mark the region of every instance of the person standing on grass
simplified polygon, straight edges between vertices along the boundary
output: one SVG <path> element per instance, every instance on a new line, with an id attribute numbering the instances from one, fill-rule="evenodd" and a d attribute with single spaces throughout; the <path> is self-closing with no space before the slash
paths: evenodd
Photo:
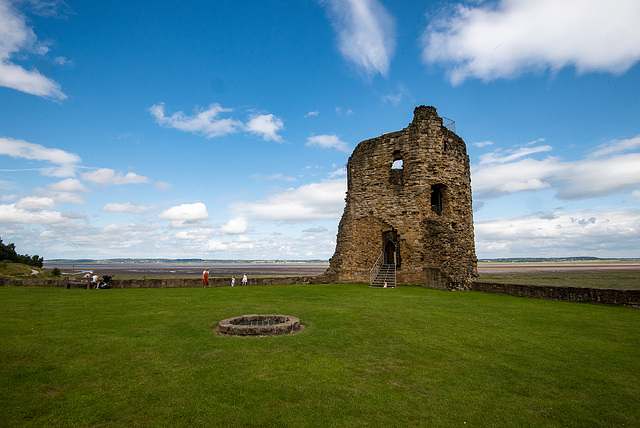
<path id="1" fill-rule="evenodd" d="M 242 285 L 245 286 L 247 285 L 247 278 L 246 274 L 244 274 L 242 280 Z"/>
<path id="2" fill-rule="evenodd" d="M 234 287 L 235 283 L 235 276 L 232 276 L 231 281 L 231 287 Z"/>
<path id="3" fill-rule="evenodd" d="M 209 285 L 209 269 L 207 266 L 203 272 L 202 280 L 203 282 L 203 288 L 208 287 Z"/>

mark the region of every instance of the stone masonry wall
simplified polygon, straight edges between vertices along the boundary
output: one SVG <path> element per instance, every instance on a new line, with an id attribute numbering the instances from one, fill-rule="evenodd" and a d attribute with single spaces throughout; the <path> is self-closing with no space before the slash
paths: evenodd
<path id="1" fill-rule="evenodd" d="M 329 282 L 368 282 L 370 270 L 388 243 L 392 242 L 396 252 L 397 282 L 403 284 L 415 284 L 450 290 L 469 289 L 473 280 L 477 275 L 477 263 L 474 240 L 469 159 L 464 141 L 444 126 L 434 107 L 419 106 L 415 109 L 413 122 L 405 129 L 360 142 L 347 162 L 348 187 L 345 209 L 338 230 L 336 251 L 322 280 Z M 402 160 L 402 169 L 392 169 L 394 161 Z"/>

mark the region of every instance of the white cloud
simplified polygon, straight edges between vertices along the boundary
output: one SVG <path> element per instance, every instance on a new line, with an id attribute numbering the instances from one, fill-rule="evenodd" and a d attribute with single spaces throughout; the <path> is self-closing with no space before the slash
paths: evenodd
<path id="1" fill-rule="evenodd" d="M 87 190 L 85 186 L 77 179 L 69 178 L 55 183 L 51 183 L 47 185 L 47 189 L 55 191 L 66 192 L 86 192 Z"/>
<path id="2" fill-rule="evenodd" d="M 18 12 L 9 0 L 0 0 L 0 85 L 26 93 L 62 101 L 68 97 L 62 92 L 58 83 L 44 76 L 35 69 L 29 71 L 12 62 L 12 56 L 18 53 L 32 52 L 37 54 L 44 55 L 48 49 L 37 41 L 37 37 L 31 28 L 27 26 L 25 17 Z"/>
<path id="3" fill-rule="evenodd" d="M 178 228 L 202 226 L 203 224 L 209 217 L 205 203 L 197 202 L 199 203 L 187 204 L 183 204 L 166 209 L 158 215 L 158 218 L 162 220 L 171 220 L 171 227 Z"/>
<path id="4" fill-rule="evenodd" d="M 186 132 L 203 135 L 207 138 L 213 138 L 226 135 L 240 131 L 245 131 L 258 135 L 268 141 L 282 142 L 282 138 L 277 133 L 283 129 L 284 123 L 281 119 L 272 114 L 263 114 L 251 116 L 246 124 L 231 118 L 218 118 L 223 113 L 233 112 L 232 108 L 224 108 L 217 104 L 212 104 L 206 110 L 196 109 L 193 116 L 186 116 L 182 110 L 170 116 L 166 116 L 164 103 L 159 103 L 148 109 L 157 122 L 162 126 L 173 128 Z"/>
<path id="5" fill-rule="evenodd" d="M 517 159 L 528 156 L 535 153 L 551 151 L 553 147 L 546 145 L 545 146 L 531 147 L 523 147 L 509 153 L 505 154 L 501 153 L 501 151 L 497 151 L 492 153 L 485 154 L 480 156 L 480 165 L 485 164 L 506 163 L 514 161 Z"/>
<path id="6" fill-rule="evenodd" d="M 493 145 L 494 143 L 490 141 L 485 141 L 481 142 L 476 142 L 472 144 L 475 146 L 480 148 L 484 148 L 482 147 Z"/>
<path id="7" fill-rule="evenodd" d="M 637 0 L 617 0 L 614 4 L 607 0 L 582 0 L 578 3 L 574 0 L 500 0 L 497 4 L 492 2 L 475 7 L 459 6 L 453 15 L 432 21 L 423 34 L 424 51 L 423 58 L 427 63 L 443 63 L 449 65 L 449 79 L 455 86 L 470 78 L 478 78 L 487 81 L 499 78 L 513 78 L 528 72 L 547 70 L 556 71 L 569 66 L 575 66 L 578 73 L 595 72 L 624 73 L 640 59 L 640 11 Z"/>
<path id="8" fill-rule="evenodd" d="M 282 137 L 276 134 L 283 129 L 284 125 L 283 121 L 272 114 L 265 114 L 263 115 L 258 115 L 252 116 L 246 126 L 246 130 L 260 136 L 267 141 L 271 141 L 282 142 Z"/>
<path id="9" fill-rule="evenodd" d="M 560 212 L 530 215 L 512 218 L 498 218 L 475 222 L 476 250 L 480 257 L 508 257 L 525 255 L 531 257 L 552 257 L 572 255 L 617 256 L 636 256 L 640 243 L 640 212 L 635 210 L 607 211 L 598 211 L 589 210 L 574 212 Z"/>
<path id="10" fill-rule="evenodd" d="M 208 241 L 205 247 L 206 251 L 223 251 L 228 249 L 228 245 L 219 241 L 220 240 L 218 240 L 213 239 Z"/>
<path id="11" fill-rule="evenodd" d="M 59 224 L 67 223 L 69 220 L 64 217 L 60 212 L 44 210 L 29 211 L 21 208 L 15 204 L 11 204 L 7 205 L 0 205 L 0 223 L 36 224 L 44 225 Z"/>
<path id="12" fill-rule="evenodd" d="M 233 205 L 239 211 L 246 212 L 247 217 L 255 220 L 270 221 L 290 221 L 297 222 L 302 221 L 340 218 L 344 207 L 344 201 L 346 189 L 346 179 L 337 179 L 318 183 L 312 183 L 295 188 L 291 188 L 279 193 L 269 196 L 266 200 L 254 202 L 244 202 Z"/>
<path id="13" fill-rule="evenodd" d="M 15 208 L 19 210 L 32 211 L 37 211 L 54 208 L 55 206 L 55 202 L 52 198 L 46 197 L 41 197 L 34 196 L 22 198 L 15 203 Z"/>
<path id="14" fill-rule="evenodd" d="M 173 128 L 183 131 L 203 135 L 208 138 L 213 138 L 237 132 L 242 126 L 242 122 L 227 118 L 217 118 L 221 113 L 225 113 L 233 111 L 233 109 L 221 107 L 219 104 L 211 104 L 207 110 L 196 109 L 193 116 L 187 116 L 181 111 L 177 112 L 170 116 L 165 116 L 165 106 L 163 102 L 152 106 L 149 110 L 159 124 L 166 127 Z"/>
<path id="15" fill-rule="evenodd" d="M 500 150 L 481 156 L 480 165 L 472 166 L 472 187 L 475 195 L 482 197 L 495 197 L 503 194 L 534 190 L 553 189 L 559 199 L 568 200 L 585 199 L 604 196 L 623 191 L 635 189 L 640 181 L 640 153 L 629 153 L 606 157 L 602 155 L 614 153 L 637 147 L 630 142 L 636 139 L 622 142 L 613 142 L 609 145 L 600 147 L 596 152 L 599 156 L 587 155 L 585 159 L 573 161 L 564 161 L 559 158 L 549 156 L 541 160 L 530 158 L 533 154 L 551 150 L 550 146 L 528 147 L 515 150 L 512 154 L 504 155 Z"/>
<path id="16" fill-rule="evenodd" d="M 591 157 L 600 157 L 609 155 L 615 153 L 624 152 L 632 150 L 636 150 L 640 148 L 640 134 L 630 139 L 619 140 L 615 140 L 603 145 L 599 146 L 598 150 L 591 153 Z"/>
<path id="17" fill-rule="evenodd" d="M 348 143 L 341 141 L 338 136 L 332 135 L 320 135 L 309 137 L 307 140 L 306 146 L 318 146 L 324 148 L 331 148 L 336 149 L 343 152 L 349 153 L 350 149 Z"/>
<path id="18" fill-rule="evenodd" d="M 36 188 L 36 193 L 41 196 L 45 196 L 50 198 L 58 203 L 62 203 L 79 204 L 77 205 L 85 204 L 86 202 L 83 197 L 75 193 L 69 192 L 61 192 L 57 191 L 45 190 L 40 188 Z"/>
<path id="19" fill-rule="evenodd" d="M 106 168 L 102 168 L 95 171 L 87 172 L 82 174 L 82 178 L 87 181 L 99 184 L 112 184 L 116 185 L 149 183 L 151 180 L 145 176 L 141 176 L 135 173 L 131 172 L 125 174 L 119 173 L 116 174 L 114 170 Z"/>
<path id="20" fill-rule="evenodd" d="M 22 140 L 7 138 L 0 138 L 0 155 L 7 155 L 16 158 L 21 158 L 31 160 L 45 161 L 57 165 L 53 167 L 40 168 L 41 174 L 58 177 L 74 176 L 77 165 L 81 160 L 78 155 L 58 149 L 47 148 L 39 144 L 30 143 Z"/>
<path id="21" fill-rule="evenodd" d="M 303 117 L 305 118 L 318 116 L 319 115 L 319 111 L 310 111 Z"/>
<path id="22" fill-rule="evenodd" d="M 474 192 L 486 196 L 496 196 L 506 193 L 511 193 L 529 190 L 537 190 L 546 189 L 551 186 L 548 179 L 561 171 L 562 167 L 561 163 L 555 158 L 548 158 L 541 161 L 530 159 L 526 159 L 514 162 L 477 168 L 472 169 L 472 187 Z"/>
<path id="23" fill-rule="evenodd" d="M 139 214 L 143 214 L 153 208 L 129 202 L 123 204 L 119 203 L 109 203 L 104 205 L 101 211 L 105 212 L 124 213 Z"/>
<path id="24" fill-rule="evenodd" d="M 557 196 L 561 199 L 585 199 L 598 196 L 603 196 L 621 191 L 637 188 L 640 181 L 640 153 L 632 153 L 605 159 L 589 160 L 567 163 L 565 169 L 553 179 L 560 181 Z"/>
<path id="25" fill-rule="evenodd" d="M 237 217 L 239 218 L 230 219 L 227 224 L 220 228 L 220 232 L 223 234 L 234 234 L 236 235 L 245 233 L 248 229 L 248 223 L 246 219 L 242 217 Z"/>
<path id="26" fill-rule="evenodd" d="M 329 15 L 333 26 L 337 33 L 340 52 L 356 66 L 360 68 L 369 76 L 378 73 L 384 76 L 388 75 L 390 64 L 395 48 L 395 21 L 378 0 L 325 0 L 323 3 L 328 5 Z"/>
<path id="27" fill-rule="evenodd" d="M 338 169 L 328 174 L 328 177 L 331 178 L 342 177 L 346 177 L 347 174 L 346 167 L 343 167 Z"/>
<path id="28" fill-rule="evenodd" d="M 178 239 L 193 242 L 199 242 L 208 241 L 210 236 L 214 233 L 212 229 L 196 229 L 194 230 L 183 230 L 176 232 L 174 236 Z"/>

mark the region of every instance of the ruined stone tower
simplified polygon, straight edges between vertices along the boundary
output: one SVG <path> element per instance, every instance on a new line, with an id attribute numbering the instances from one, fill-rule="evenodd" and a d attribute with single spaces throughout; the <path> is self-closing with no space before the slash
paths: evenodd
<path id="1" fill-rule="evenodd" d="M 464 141 L 444 126 L 434 107 L 420 106 L 415 109 L 413 122 L 405 129 L 361 142 L 355 149 L 347 163 L 348 187 L 344 212 L 339 225 L 336 249 L 322 281 L 335 282 L 370 282 L 370 270 L 377 264 L 394 265 L 398 284 L 413 284 L 442 289 L 457 290 L 468 289 L 477 274 L 477 259 L 475 253 L 469 159 Z"/>

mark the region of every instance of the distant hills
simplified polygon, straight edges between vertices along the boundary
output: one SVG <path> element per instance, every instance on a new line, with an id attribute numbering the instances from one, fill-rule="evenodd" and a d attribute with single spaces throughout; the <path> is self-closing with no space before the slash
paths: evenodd
<path id="1" fill-rule="evenodd" d="M 638 258 L 603 258 L 583 256 L 579 257 L 569 257 L 547 258 L 532 258 L 528 257 L 512 258 L 481 259 L 477 259 L 479 263 L 526 263 L 549 262 L 572 262 L 595 261 L 606 261 L 617 260 L 622 261 L 627 260 L 638 260 Z"/>

